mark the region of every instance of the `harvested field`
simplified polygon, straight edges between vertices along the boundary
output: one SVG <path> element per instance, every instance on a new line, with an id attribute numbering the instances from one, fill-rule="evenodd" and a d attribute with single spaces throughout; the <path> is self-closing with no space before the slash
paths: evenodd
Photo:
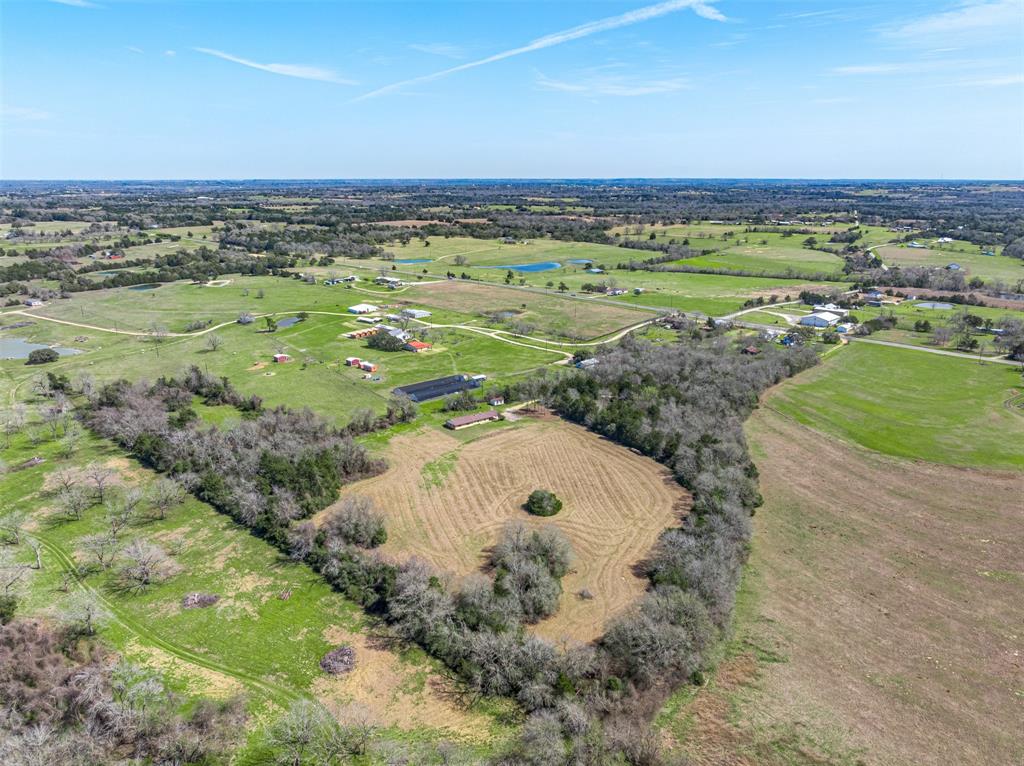
<path id="1" fill-rule="evenodd" d="M 728 670 L 747 655 L 760 655 L 756 679 L 744 684 L 723 683 L 702 692 L 676 719 L 690 718 L 689 738 L 697 764 L 796 763 L 864 763 L 873 765 L 1020 764 L 1024 758 L 1024 641 L 1020 606 L 1024 598 L 1024 564 L 1021 559 L 1020 532 L 1024 523 L 1024 474 L 952 467 L 887 457 L 830 438 L 764 408 L 747 423 L 765 502 L 755 519 L 755 544 L 747 576 L 754 604 L 737 619 L 736 656 L 723 667 Z M 718 697 L 734 707 L 727 719 L 702 716 Z M 786 748 L 805 759 L 777 757 Z"/>
<path id="2" fill-rule="evenodd" d="M 660 465 L 573 425 L 551 418 L 497 430 L 469 442 L 435 430 L 395 437 L 389 445 L 390 468 L 385 474 L 347 487 L 345 493 L 371 495 L 386 515 L 389 538 L 382 551 L 399 559 L 413 553 L 460 577 L 479 570 L 486 564 L 486 550 L 495 542 L 504 523 L 515 518 L 536 525 L 553 522 L 570 537 L 576 556 L 573 570 L 563 580 L 564 591 L 558 614 L 536 626 L 537 633 L 549 638 L 593 639 L 602 633 L 605 622 L 642 594 L 646 581 L 632 572 L 632 567 L 647 554 L 662 530 L 674 523 L 689 505 L 689 498 Z M 532 517 L 521 508 L 532 489 L 548 488 L 564 501 L 563 511 L 548 520 Z M 584 601 L 575 594 L 587 587 L 595 598 Z"/>

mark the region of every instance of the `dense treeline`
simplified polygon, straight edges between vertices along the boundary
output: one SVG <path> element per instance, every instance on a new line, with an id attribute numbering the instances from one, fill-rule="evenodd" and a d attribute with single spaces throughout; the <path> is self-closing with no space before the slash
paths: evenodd
<path id="1" fill-rule="evenodd" d="M 159 675 L 123 661 L 115 662 L 97 645 L 81 636 L 81 626 L 68 625 L 62 631 L 35 621 L 16 620 L 0 627 L 0 762 L 14 766 L 45 764 L 68 766 L 93 766 L 97 764 L 206 764 L 220 762 L 242 737 L 246 717 L 243 700 L 236 698 L 221 702 L 202 700 L 182 713 L 184 701 L 165 686 Z"/>

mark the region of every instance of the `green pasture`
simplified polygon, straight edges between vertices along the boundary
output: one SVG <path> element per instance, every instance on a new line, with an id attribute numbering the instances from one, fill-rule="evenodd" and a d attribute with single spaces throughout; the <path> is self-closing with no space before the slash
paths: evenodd
<path id="1" fill-rule="evenodd" d="M 569 259 L 592 259 L 610 266 L 624 259 L 623 250 L 614 246 L 546 239 L 534 239 L 515 244 L 503 244 L 497 240 L 484 240 L 465 237 L 429 237 L 430 246 L 424 246 L 422 240 L 412 239 L 408 245 L 394 244 L 385 247 L 386 251 L 393 254 L 396 259 L 431 258 L 432 262 L 421 266 L 458 272 L 466 266 L 506 266 L 548 261 L 557 261 L 570 268 Z M 454 262 L 455 257 L 461 255 L 469 262 L 462 267 Z M 415 268 L 422 264 L 406 264 Z"/>
<path id="2" fill-rule="evenodd" d="M 1002 256 L 1000 247 L 981 247 L 966 242 L 938 243 L 931 241 L 926 248 L 911 248 L 904 246 L 887 246 L 879 248 L 876 253 L 886 265 L 914 266 L 919 265 L 938 267 L 944 267 L 952 263 L 959 263 L 967 277 L 979 277 L 984 280 L 1003 280 L 1012 286 L 1020 280 L 1024 280 L 1024 260 Z M 995 255 L 989 256 L 983 255 L 982 251 L 995 251 Z"/>
<path id="3" fill-rule="evenodd" d="M 782 272 L 791 273 L 796 277 L 826 274 L 841 280 L 843 262 L 839 257 L 820 251 L 797 247 L 781 247 L 769 245 L 754 244 L 752 245 L 741 245 L 702 256 L 680 260 L 675 263 L 682 265 L 727 271 L 765 272 L 775 274 Z"/>
<path id="4" fill-rule="evenodd" d="M 780 385 L 765 404 L 808 425 L 883 453 L 947 464 L 1005 469 L 1024 469 L 1024 410 L 1010 403 L 1024 387 L 1019 369 L 1013 366 L 980 362 L 854 342 L 826 359 L 822 365 Z"/>

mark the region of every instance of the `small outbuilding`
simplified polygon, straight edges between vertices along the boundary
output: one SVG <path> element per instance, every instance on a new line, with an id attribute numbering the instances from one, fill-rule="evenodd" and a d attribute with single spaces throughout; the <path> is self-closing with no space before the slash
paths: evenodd
<path id="1" fill-rule="evenodd" d="M 348 308 L 348 313 L 359 314 L 367 314 L 379 311 L 379 308 L 375 305 L 363 303 L 359 303 Z"/>
<path id="2" fill-rule="evenodd" d="M 278 353 L 273 355 L 273 361 L 276 363 L 287 363 L 292 361 L 292 357 L 287 354 L 282 353 Z"/>
<path id="3" fill-rule="evenodd" d="M 501 406 L 505 404 L 505 400 L 503 396 L 497 395 L 492 397 L 487 401 L 492 407 L 497 406 Z"/>
<path id="4" fill-rule="evenodd" d="M 431 344 L 416 340 L 409 340 L 403 348 L 408 351 L 415 353 L 432 349 Z"/>
<path id="5" fill-rule="evenodd" d="M 361 361 L 358 357 L 346 357 L 345 362 L 346 366 L 359 366 Z"/>
<path id="6" fill-rule="evenodd" d="M 463 428 L 470 427 L 481 423 L 501 420 L 501 415 L 495 410 L 489 410 L 489 411 L 461 416 L 449 419 L 445 422 L 444 426 L 452 430 L 459 430 Z"/>
<path id="7" fill-rule="evenodd" d="M 376 372 L 378 369 L 378 364 L 365 360 L 361 360 L 358 365 L 359 368 L 366 372 Z"/>
<path id="8" fill-rule="evenodd" d="M 753 345 L 751 345 L 744 348 L 741 353 L 748 355 L 753 356 L 757 355 L 761 353 L 761 349 Z"/>
<path id="9" fill-rule="evenodd" d="M 414 319 L 424 319 L 431 316 L 431 312 L 419 309 L 410 309 L 409 308 L 401 310 L 401 316 Z"/>

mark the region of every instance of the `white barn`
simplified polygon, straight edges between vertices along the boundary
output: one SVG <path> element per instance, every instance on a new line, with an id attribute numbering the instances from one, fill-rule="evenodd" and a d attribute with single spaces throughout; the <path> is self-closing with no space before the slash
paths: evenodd
<path id="1" fill-rule="evenodd" d="M 803 326 L 817 327 L 820 328 L 830 327 L 836 324 L 842 317 L 838 315 L 830 312 L 823 311 L 819 311 L 800 319 L 799 324 Z"/>

